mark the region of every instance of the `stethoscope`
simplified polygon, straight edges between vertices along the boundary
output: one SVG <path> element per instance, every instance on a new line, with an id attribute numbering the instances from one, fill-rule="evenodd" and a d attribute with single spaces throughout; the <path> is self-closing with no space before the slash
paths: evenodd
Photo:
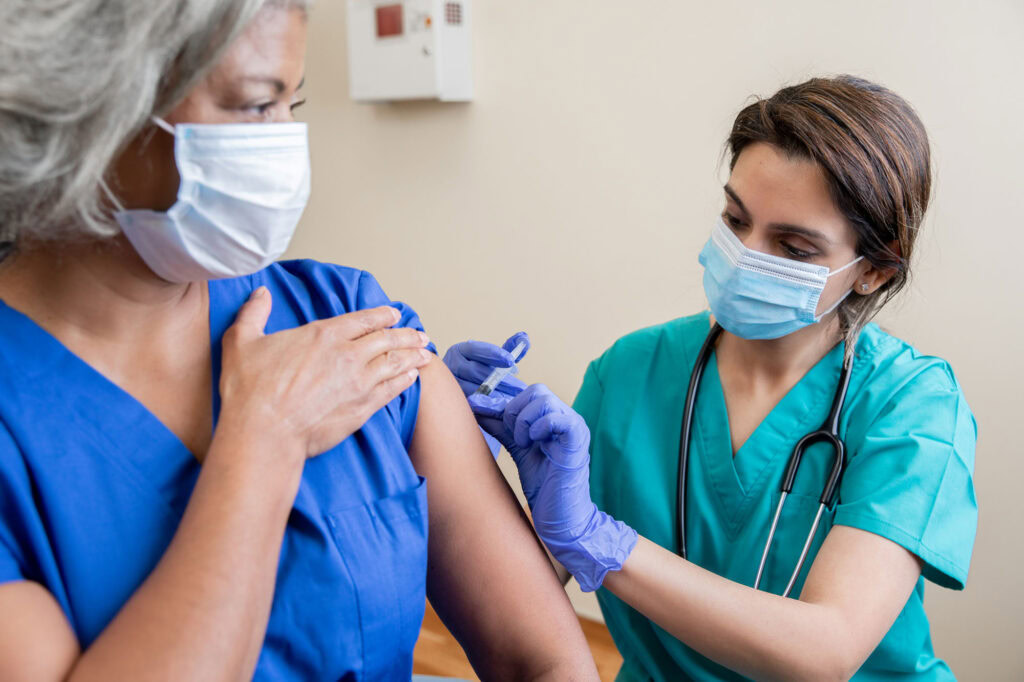
<path id="1" fill-rule="evenodd" d="M 839 436 L 839 423 L 841 411 L 848 391 L 852 361 L 845 359 L 829 413 L 824 423 L 818 430 L 808 433 L 799 440 L 790 456 L 780 487 L 781 494 L 764 548 L 754 583 L 754 590 L 759 588 L 767 558 L 777 529 L 782 509 L 792 488 L 804 453 L 808 447 L 816 443 L 823 442 L 831 444 L 835 452 L 831 469 L 820 497 L 818 510 L 810 531 L 803 546 L 799 559 L 782 596 L 787 598 L 804 564 L 812 542 L 825 509 L 832 506 L 843 474 L 845 461 L 845 444 Z M 702 375 L 722 329 L 716 322 L 708 335 L 699 353 L 690 378 L 682 418 L 677 485 L 677 514 L 678 554 L 686 559 L 685 513 L 687 466 L 696 398 Z"/>

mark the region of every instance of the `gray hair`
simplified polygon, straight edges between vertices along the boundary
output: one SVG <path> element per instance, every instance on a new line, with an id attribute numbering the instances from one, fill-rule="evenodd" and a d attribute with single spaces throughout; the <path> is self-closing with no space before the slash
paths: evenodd
<path id="1" fill-rule="evenodd" d="M 104 209 L 104 176 L 120 151 L 144 128 L 151 115 L 164 113 L 178 103 L 215 63 L 223 51 L 264 5 L 306 7 L 307 0 L 36 0 L 3 0 L 0 4 L 0 259 L 20 238 L 57 239 L 79 236 L 105 237 L 118 233 L 118 228 Z"/>

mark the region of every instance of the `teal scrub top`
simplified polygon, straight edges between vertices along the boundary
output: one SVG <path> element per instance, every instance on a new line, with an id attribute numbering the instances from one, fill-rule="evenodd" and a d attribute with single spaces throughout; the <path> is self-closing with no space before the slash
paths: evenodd
<path id="1" fill-rule="evenodd" d="M 863 529 L 899 544 L 923 560 L 922 577 L 890 630 L 853 680 L 954 680 L 948 665 L 934 654 L 923 603 L 925 578 L 947 588 L 964 589 L 975 535 L 978 514 L 972 479 L 977 426 L 948 363 L 925 355 L 871 323 L 859 339 L 839 432 L 848 448 L 848 463 L 835 508 L 826 512 L 792 594 L 799 595 L 813 560 L 831 526 L 838 524 Z M 660 545 L 675 552 L 675 506 L 681 416 L 689 376 L 711 323 L 707 312 L 627 334 L 590 365 L 573 407 L 585 418 L 592 432 L 591 492 L 596 505 Z M 688 555 L 693 562 L 728 579 L 752 586 L 777 501 L 784 468 L 798 439 L 823 424 L 835 392 L 843 356 L 842 343 L 816 364 L 770 413 L 733 457 L 726 407 L 714 354 L 710 359 L 698 393 L 690 456 L 686 510 Z M 603 588 L 597 594 L 607 625 L 625 661 L 617 680 L 738 680 L 744 678 L 695 652 Z M 807 451 L 781 518 L 761 587 L 779 595 L 785 588 L 811 526 L 832 456 L 832 449 L 820 444 Z"/>

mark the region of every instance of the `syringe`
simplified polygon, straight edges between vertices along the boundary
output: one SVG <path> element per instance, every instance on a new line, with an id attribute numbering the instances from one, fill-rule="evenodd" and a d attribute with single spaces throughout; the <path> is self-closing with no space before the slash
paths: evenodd
<path id="1" fill-rule="evenodd" d="M 489 395 L 494 391 L 504 378 L 516 370 L 516 365 L 506 367 L 498 367 L 493 370 L 475 392 L 475 394 L 485 395 Z M 518 361 L 526 349 L 526 341 L 520 341 L 513 349 L 511 353 L 514 363 Z"/>

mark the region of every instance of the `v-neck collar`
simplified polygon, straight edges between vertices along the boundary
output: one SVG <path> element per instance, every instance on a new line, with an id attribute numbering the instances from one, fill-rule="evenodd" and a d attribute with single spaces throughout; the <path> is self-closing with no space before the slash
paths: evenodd
<path id="1" fill-rule="evenodd" d="M 178 436 L 151 411 L 132 395 L 84 360 L 31 318 L 0 299 L 0 326 L 4 331 L 5 342 L 18 353 L 14 369 L 25 375 L 29 385 L 55 384 L 68 417 L 85 437 L 106 453 L 107 459 L 129 474 L 137 483 L 155 488 L 175 514 L 182 513 L 198 476 L 200 463 Z M 221 338 L 234 316 L 234 311 L 218 306 L 217 283 L 210 281 L 208 285 L 208 316 L 211 351 L 212 424 L 216 426 L 220 405 L 219 391 Z"/>
<path id="2" fill-rule="evenodd" d="M 716 494 L 722 515 L 732 533 L 738 532 L 745 524 L 755 504 L 780 483 L 781 472 L 798 439 L 818 427 L 824 420 L 837 384 L 843 356 L 843 347 L 840 343 L 814 365 L 780 400 L 750 435 L 734 456 L 727 409 L 717 365 L 717 353 L 711 353 L 698 396 L 694 438 L 699 439 L 711 485 Z"/>

